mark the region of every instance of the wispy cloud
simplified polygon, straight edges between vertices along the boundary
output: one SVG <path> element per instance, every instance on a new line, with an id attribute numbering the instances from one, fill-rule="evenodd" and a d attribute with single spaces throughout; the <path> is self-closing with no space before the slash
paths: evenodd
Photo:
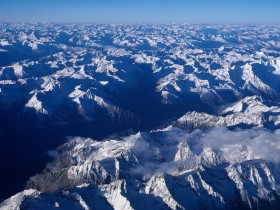
<path id="1" fill-rule="evenodd" d="M 64 151 L 60 151 L 60 155 L 54 152 L 49 153 L 51 156 L 57 158 L 55 162 L 48 164 L 47 169 L 61 170 L 57 166 L 57 161 L 61 161 L 67 156 L 72 159 L 83 160 L 73 165 L 80 165 L 82 169 L 84 164 L 92 162 L 116 159 L 121 159 L 125 156 L 129 156 L 127 160 L 122 164 L 129 164 L 121 172 L 150 176 L 157 173 L 166 173 L 173 174 L 178 172 L 180 168 L 189 169 L 193 169 L 202 164 L 216 165 L 222 163 L 237 163 L 249 160 L 260 159 L 267 161 L 280 162 L 280 130 L 272 131 L 261 128 L 257 128 L 242 130 L 230 130 L 224 127 L 217 127 L 207 131 L 197 130 L 190 132 L 177 128 L 171 127 L 163 130 L 146 133 L 139 133 L 122 139 L 114 140 L 95 141 L 88 139 L 76 137 L 67 143 L 68 145 Z M 69 168 L 72 167 L 69 161 Z M 83 151 L 92 151 L 86 153 Z M 115 167 L 113 163 L 112 167 Z"/>

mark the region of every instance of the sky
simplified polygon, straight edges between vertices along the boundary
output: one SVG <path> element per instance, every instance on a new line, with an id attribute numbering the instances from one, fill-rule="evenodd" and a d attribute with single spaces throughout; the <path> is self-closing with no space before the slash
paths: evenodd
<path id="1" fill-rule="evenodd" d="M 49 22 L 94 23 L 156 23 L 174 23 L 178 22 L 183 23 L 257 23 L 280 24 L 280 0 L 0 0 L 0 22 Z"/>

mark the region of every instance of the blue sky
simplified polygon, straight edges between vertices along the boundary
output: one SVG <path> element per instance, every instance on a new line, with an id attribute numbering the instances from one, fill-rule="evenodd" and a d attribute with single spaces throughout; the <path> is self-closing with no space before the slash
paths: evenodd
<path id="1" fill-rule="evenodd" d="M 27 22 L 36 21 L 59 22 L 85 22 L 89 23 L 104 22 L 108 23 L 159 22 L 176 22 L 199 23 L 207 23 L 211 22 L 218 23 L 280 23 L 280 0 L 0 0 L 0 21 L 9 22 Z"/>

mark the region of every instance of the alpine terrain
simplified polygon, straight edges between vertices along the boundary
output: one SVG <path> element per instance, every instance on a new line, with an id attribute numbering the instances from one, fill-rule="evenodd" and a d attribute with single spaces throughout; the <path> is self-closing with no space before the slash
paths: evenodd
<path id="1" fill-rule="evenodd" d="M 61 24 L 39 23 L 0 23 L 0 202 L 0 210 L 40 209 L 117 209 L 280 209 L 280 25 L 188 24 Z"/>

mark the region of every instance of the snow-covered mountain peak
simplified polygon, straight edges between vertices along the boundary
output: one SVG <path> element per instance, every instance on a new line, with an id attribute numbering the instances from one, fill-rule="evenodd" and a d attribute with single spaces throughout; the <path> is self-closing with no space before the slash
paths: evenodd
<path id="1" fill-rule="evenodd" d="M 3 202 L 0 208 L 4 209 L 13 206 L 17 208 L 32 208 L 43 202 L 48 206 L 58 203 L 61 208 L 65 209 L 71 204 L 73 196 L 80 201 L 75 205 L 86 206 L 90 208 L 96 208 L 101 203 L 116 209 L 134 209 L 138 204 L 142 210 L 144 205 L 151 206 L 155 205 L 167 209 L 187 209 L 190 205 L 195 209 L 199 209 L 203 205 L 211 203 L 211 207 L 203 206 L 211 209 L 217 207 L 224 209 L 236 207 L 251 209 L 259 208 L 264 205 L 275 206 L 274 200 L 279 198 L 279 151 L 280 145 L 278 137 L 279 130 L 273 133 L 261 129 L 238 131 L 230 131 L 224 128 L 220 128 L 221 135 L 216 135 L 218 128 L 205 132 L 198 130 L 190 133 L 180 129 L 170 127 L 166 129 L 145 133 L 140 133 L 119 139 L 109 139 L 101 142 L 90 139 L 77 138 L 58 148 L 56 159 L 41 173 L 31 178 L 27 187 L 38 189 L 24 191 Z M 269 139 L 267 148 L 258 144 L 265 139 Z M 101 197 L 95 202 L 93 198 Z"/>

